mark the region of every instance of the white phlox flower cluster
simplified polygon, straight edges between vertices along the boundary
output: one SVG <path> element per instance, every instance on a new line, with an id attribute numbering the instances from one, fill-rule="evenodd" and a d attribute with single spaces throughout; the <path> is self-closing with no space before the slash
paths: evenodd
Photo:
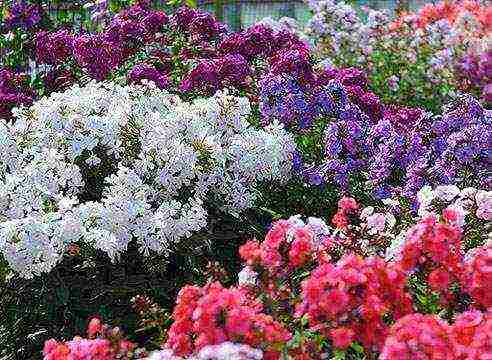
<path id="1" fill-rule="evenodd" d="M 174 355 L 173 350 L 168 349 L 152 352 L 147 360 L 233 360 L 259 360 L 263 359 L 263 354 L 261 350 L 253 348 L 247 345 L 229 342 L 225 342 L 217 345 L 208 345 L 201 349 L 197 354 L 185 358 Z"/>
<path id="2" fill-rule="evenodd" d="M 175 243 L 207 227 L 207 206 L 218 206 L 223 210 L 238 213 L 254 204 L 258 183 L 266 181 L 282 182 L 290 177 L 292 156 L 295 146 L 292 138 L 278 123 L 261 131 L 252 127 L 247 120 L 251 110 L 247 99 L 232 96 L 222 91 L 211 98 L 198 100 L 191 104 L 154 87 L 142 86 L 121 86 L 116 84 L 91 82 L 84 87 L 76 86 L 62 93 L 56 93 L 35 103 L 32 107 L 16 110 L 14 123 L 0 123 L 0 148 L 6 155 L 0 162 L 0 251 L 14 270 L 27 278 L 48 271 L 59 262 L 70 242 L 85 242 L 105 252 L 115 261 L 134 239 L 145 256 L 151 252 L 167 253 Z"/>

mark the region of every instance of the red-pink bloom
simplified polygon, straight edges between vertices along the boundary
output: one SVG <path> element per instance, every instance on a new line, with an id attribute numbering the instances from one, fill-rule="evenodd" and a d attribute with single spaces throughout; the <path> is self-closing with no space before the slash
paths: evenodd
<path id="1" fill-rule="evenodd" d="M 304 228 L 295 229 L 294 234 L 294 239 L 291 245 L 289 252 L 289 262 L 292 267 L 299 267 L 305 264 L 311 258 L 311 254 L 313 250 L 312 246 L 314 235 L 312 231 L 308 229 Z"/>
<path id="2" fill-rule="evenodd" d="M 380 258 L 364 258 L 351 254 L 343 257 L 334 265 L 329 263 L 324 264 L 313 270 L 310 276 L 302 284 L 302 301 L 296 309 L 296 316 L 307 315 L 311 326 L 329 330 L 327 334 L 331 337 L 332 331 L 341 327 L 352 330 L 354 335 L 353 340 L 359 341 L 368 348 L 380 348 L 386 336 L 388 326 L 382 320 L 385 314 L 391 315 L 395 320 L 411 311 L 411 298 L 405 291 L 406 278 L 398 268 L 386 263 Z"/>
<path id="3" fill-rule="evenodd" d="M 292 335 L 270 316 L 262 313 L 263 307 L 260 303 L 250 298 L 245 290 L 241 288 L 224 288 L 218 283 L 212 283 L 202 288 L 192 287 L 186 287 L 181 290 L 173 314 L 174 322 L 169 331 L 166 346 L 172 349 L 177 355 L 185 356 L 197 351 L 208 345 L 220 344 L 226 341 L 239 342 L 255 347 L 260 347 L 264 349 L 276 349 L 276 345 L 288 341 Z"/>
<path id="4" fill-rule="evenodd" d="M 404 272 L 412 272 L 420 270 L 424 271 L 430 284 L 433 289 L 442 291 L 445 297 L 450 295 L 448 290 L 449 284 L 453 281 L 458 281 L 463 271 L 463 253 L 461 247 L 461 232 L 459 227 L 449 224 L 438 223 L 434 217 L 428 217 L 420 222 L 409 230 L 398 263 Z"/>
<path id="5" fill-rule="evenodd" d="M 465 289 L 477 304 L 486 308 L 492 308 L 492 243 L 473 250 L 473 253 L 469 260 L 466 262 L 462 277 L 462 283 Z"/>
<path id="6" fill-rule="evenodd" d="M 87 334 L 89 338 L 93 338 L 100 333 L 102 329 L 102 325 L 100 320 L 97 318 L 93 318 L 89 323 L 87 331 Z"/>
<path id="7" fill-rule="evenodd" d="M 450 274 L 446 270 L 441 268 L 437 268 L 430 273 L 428 277 L 428 282 L 431 288 L 436 291 L 445 291 L 449 288 L 450 282 L 451 281 Z"/>
<path id="8" fill-rule="evenodd" d="M 338 206 L 341 211 L 345 213 L 350 212 L 352 212 L 358 210 L 359 206 L 354 198 L 343 196 L 338 202 Z"/>
<path id="9" fill-rule="evenodd" d="M 381 360 L 418 359 L 441 360 L 455 359 L 455 353 L 452 339 L 451 339 L 449 326 L 443 321 L 433 315 L 412 314 L 399 319 L 391 328 L 388 336 L 385 341 L 380 357 Z"/>
<path id="10" fill-rule="evenodd" d="M 354 331 L 351 329 L 343 327 L 341 327 L 330 331 L 330 335 L 333 342 L 333 345 L 337 348 L 345 349 L 349 347 L 352 342 L 354 341 L 355 337 Z"/>
<path id="11" fill-rule="evenodd" d="M 339 211 L 333 216 L 332 221 L 333 225 L 340 229 L 344 229 L 348 227 L 349 221 L 345 213 Z"/>

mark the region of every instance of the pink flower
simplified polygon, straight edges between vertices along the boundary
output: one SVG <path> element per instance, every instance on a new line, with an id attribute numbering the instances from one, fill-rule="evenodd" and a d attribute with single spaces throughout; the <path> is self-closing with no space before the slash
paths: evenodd
<path id="1" fill-rule="evenodd" d="M 343 211 L 344 212 L 350 212 L 358 210 L 359 206 L 354 198 L 344 196 L 339 200 L 338 205 L 339 209 Z"/>
<path id="2" fill-rule="evenodd" d="M 100 320 L 97 318 L 93 318 L 89 323 L 88 327 L 87 332 L 89 338 L 93 338 L 100 333 L 102 329 L 102 325 Z"/>
<path id="3" fill-rule="evenodd" d="M 333 342 L 334 347 L 342 349 L 344 349 L 348 348 L 355 338 L 355 334 L 353 330 L 343 327 L 341 327 L 330 331 L 330 335 Z"/>

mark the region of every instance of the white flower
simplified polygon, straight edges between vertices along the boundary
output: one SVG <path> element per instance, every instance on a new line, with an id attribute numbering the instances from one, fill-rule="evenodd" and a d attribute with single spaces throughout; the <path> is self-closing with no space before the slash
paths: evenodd
<path id="1" fill-rule="evenodd" d="M 360 216 L 361 219 L 365 219 L 374 213 L 374 207 L 370 206 L 368 206 L 361 211 Z"/>
<path id="2" fill-rule="evenodd" d="M 245 266 L 238 274 L 238 283 L 241 287 L 242 285 L 251 286 L 255 286 L 256 284 L 258 274 L 254 271 L 252 269 L 250 266 Z"/>
<path id="3" fill-rule="evenodd" d="M 55 93 L 34 103 L 31 108 L 14 110 L 16 120 L 9 124 L 0 122 L 0 149 L 5 155 L 0 161 L 0 229 L 3 229 L 0 250 L 13 268 L 28 277 L 50 270 L 61 259 L 66 245 L 75 241 L 83 241 L 107 253 L 115 262 L 131 241 L 136 241 L 144 255 L 154 252 L 167 254 L 172 244 L 203 230 L 207 225 L 207 207 L 217 205 L 226 211 L 236 214 L 254 205 L 257 197 L 257 185 L 261 182 L 285 182 L 291 175 L 291 162 L 295 145 L 294 140 L 280 124 L 274 124 L 265 130 L 253 128 L 248 122 L 251 109 L 248 99 L 232 96 L 225 92 L 219 92 L 211 98 L 198 100 L 191 104 L 156 88 L 92 82 L 83 87 L 75 86 L 62 93 Z"/>
<path id="4" fill-rule="evenodd" d="M 434 190 L 434 196 L 439 199 L 447 202 L 451 201 L 457 197 L 460 193 L 460 189 L 455 185 L 444 185 L 442 186 L 437 186 Z"/>
<path id="5" fill-rule="evenodd" d="M 418 209 L 419 216 L 423 216 L 427 213 L 427 209 L 435 198 L 435 194 L 430 186 L 423 186 L 425 187 L 421 188 L 417 194 L 417 198 L 419 203 L 419 211 Z"/>
<path id="6" fill-rule="evenodd" d="M 380 213 L 376 213 L 367 217 L 367 225 L 369 230 L 368 233 L 371 234 L 381 233 L 384 231 L 386 219 L 384 214 Z"/>

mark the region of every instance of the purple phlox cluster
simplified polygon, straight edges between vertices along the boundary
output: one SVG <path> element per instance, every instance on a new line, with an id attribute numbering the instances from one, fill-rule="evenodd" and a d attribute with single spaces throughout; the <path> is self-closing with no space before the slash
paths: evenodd
<path id="1" fill-rule="evenodd" d="M 184 92 L 198 92 L 211 95 L 220 89 L 229 86 L 241 88 L 247 85 L 247 79 L 251 74 L 251 70 L 249 65 L 241 55 L 237 55 L 229 54 L 216 59 L 201 60 L 187 75 L 182 81 L 180 85 L 180 90 Z"/>
<path id="2" fill-rule="evenodd" d="M 186 34 L 188 38 L 199 41 L 208 40 L 212 40 L 225 32 L 226 30 L 225 26 L 216 19 L 212 14 L 196 9 L 191 8 L 186 6 L 182 6 L 175 12 L 171 18 L 172 25 L 178 30 Z"/>
<path id="3" fill-rule="evenodd" d="M 35 94 L 33 90 L 28 85 L 28 78 L 25 74 L 17 73 L 7 69 L 0 69 L 0 119 L 4 119 L 8 120 L 12 119 L 12 108 L 23 105 L 30 105 L 33 101 Z"/>
<path id="4" fill-rule="evenodd" d="M 327 125 L 324 132 L 324 156 L 325 160 L 320 168 L 320 172 L 326 180 L 334 181 L 342 190 L 348 190 L 349 180 L 350 175 L 359 171 L 367 164 L 365 139 L 367 139 L 370 121 L 369 117 L 360 110 L 357 105 L 348 102 L 344 104 L 343 101 L 338 101 L 332 96 L 336 111 L 337 116 Z M 332 84 L 331 91 L 340 92 L 340 87 Z"/>
<path id="5" fill-rule="evenodd" d="M 134 66 L 128 75 L 128 83 L 141 83 L 142 80 L 152 81 L 158 88 L 163 89 L 168 88 L 170 84 L 169 78 L 163 73 L 159 71 L 154 67 L 150 65 L 142 63 Z"/>
<path id="6" fill-rule="evenodd" d="M 35 41 L 36 51 L 36 58 L 37 62 L 50 65 L 55 65 L 62 64 L 70 58 L 73 52 L 73 48 L 74 36 L 66 30 L 61 30 L 54 32 L 39 31 L 36 35 Z"/>
<path id="7" fill-rule="evenodd" d="M 459 184 L 489 189 L 492 179 L 488 171 L 492 164 L 492 128 L 490 112 L 485 112 L 477 100 L 470 96 L 463 96 L 446 108 L 442 116 L 431 116 L 420 109 L 382 104 L 375 95 L 364 90 L 367 83 L 364 75 L 352 69 L 340 71 L 332 69 L 315 74 L 315 81 L 305 86 L 291 76 L 267 74 L 260 83 L 260 107 L 263 125 L 277 119 L 292 129 L 304 130 L 318 120 L 328 121 L 324 127 L 323 150 L 320 162 L 309 163 L 299 154 L 295 159 L 297 172 L 311 185 L 334 184 L 343 192 L 351 192 L 351 179 L 364 182 L 371 191 L 374 197 L 382 199 L 394 196 L 404 196 L 413 201 L 419 189 L 426 185 Z"/>
<path id="8" fill-rule="evenodd" d="M 467 54 L 458 65 L 458 70 L 461 75 L 462 73 L 463 80 L 465 80 L 471 85 L 480 87 L 482 90 L 482 99 L 487 103 L 492 104 L 492 49 L 489 49 L 478 54 L 474 53 Z"/>
<path id="9" fill-rule="evenodd" d="M 264 77 L 260 83 L 260 111 L 263 125 L 266 125 L 275 120 L 282 123 L 288 127 L 297 126 L 301 129 L 309 128 L 318 114 L 317 109 L 313 100 L 310 96 L 293 77 L 285 74 L 275 75 L 271 75 Z"/>
<path id="10" fill-rule="evenodd" d="M 24 0 L 14 2 L 8 10 L 4 20 L 4 26 L 7 31 L 19 28 L 25 30 L 29 30 L 33 28 L 41 22 L 43 10 L 39 5 L 35 4 L 30 4 Z"/>
<path id="11" fill-rule="evenodd" d="M 77 37 L 74 42 L 74 56 L 80 67 L 84 68 L 91 77 L 99 81 L 105 79 L 110 72 L 118 67 L 123 62 L 123 53 L 121 48 L 106 38 L 105 34 L 90 34 Z"/>
<path id="12" fill-rule="evenodd" d="M 140 2 L 118 13 L 103 32 L 91 34 L 72 35 L 67 30 L 60 30 L 53 32 L 39 32 L 36 37 L 36 58 L 39 63 L 54 65 L 60 65 L 64 63 L 72 56 L 80 67 L 86 71 L 89 76 L 99 81 L 105 79 L 109 73 L 118 67 L 129 57 L 148 43 L 155 41 L 159 33 L 164 30 L 169 21 L 168 17 L 164 12 L 150 9 L 145 2 Z M 162 79 L 159 79 L 158 84 L 162 84 Z"/>
<path id="13" fill-rule="evenodd" d="M 468 95 L 463 95 L 454 102 L 452 106 L 448 107 L 442 117 L 437 118 L 431 132 L 429 142 L 434 145 L 434 150 L 436 159 L 430 171 L 436 182 L 443 184 L 449 184 L 458 179 L 466 185 L 471 182 L 470 186 L 478 186 L 488 190 L 492 184 L 492 177 L 489 171 L 492 165 L 492 118 L 489 112 L 485 111 L 477 100 Z M 445 143 L 441 143 L 444 137 Z"/>
<path id="14" fill-rule="evenodd" d="M 357 111 L 369 116 L 373 121 L 381 117 L 383 107 L 375 95 L 365 90 L 367 80 L 364 74 L 356 69 L 327 69 L 316 74 L 305 53 L 292 50 L 303 55 L 296 62 L 296 57 L 290 52 L 283 58 L 284 51 L 280 51 L 272 59 L 272 71 L 264 76 L 260 82 L 260 108 L 263 124 L 268 124 L 275 119 L 290 127 L 296 126 L 300 129 L 308 129 L 318 117 L 325 116 L 340 115 L 341 110 L 347 107 L 349 99 L 353 99 L 354 105 L 358 106 Z M 343 116 L 347 116 L 355 111 L 353 107 L 346 109 Z"/>
<path id="15" fill-rule="evenodd" d="M 287 49 L 276 52 L 270 59 L 270 70 L 273 75 L 288 74 L 296 79 L 302 84 L 309 84 L 313 83 L 315 79 L 309 53 L 301 49 Z"/>
<path id="16" fill-rule="evenodd" d="M 262 24 L 256 24 L 247 29 L 240 32 L 232 33 L 224 37 L 218 45 L 219 52 L 223 54 L 239 54 L 249 61 L 253 60 L 256 56 L 269 57 L 281 50 L 290 50 L 297 49 L 305 53 L 309 53 L 309 45 L 300 39 L 295 33 L 285 30 L 276 32 L 271 28 Z"/>
<path id="17" fill-rule="evenodd" d="M 270 56 L 272 52 L 275 41 L 274 33 L 272 29 L 264 25 L 258 24 L 240 32 L 230 34 L 222 39 L 218 46 L 219 52 L 226 54 L 240 54 L 249 61 L 258 56 Z"/>
<path id="18" fill-rule="evenodd" d="M 149 9 L 147 4 L 141 2 L 118 13 L 105 31 L 105 34 L 108 40 L 121 47 L 124 51 L 124 56 L 127 57 L 131 55 L 143 45 L 155 40 L 157 34 L 163 32 L 165 27 L 168 23 L 169 19 L 165 12 Z"/>
<path id="19" fill-rule="evenodd" d="M 332 80 L 336 80 L 343 85 L 352 101 L 357 105 L 374 121 L 376 121 L 382 117 L 383 106 L 379 98 L 374 93 L 367 91 L 368 81 L 366 74 L 362 70 L 355 68 L 346 68 L 338 69 L 330 67 L 320 72 L 317 77 L 317 84 L 322 85 L 326 84 Z"/>

